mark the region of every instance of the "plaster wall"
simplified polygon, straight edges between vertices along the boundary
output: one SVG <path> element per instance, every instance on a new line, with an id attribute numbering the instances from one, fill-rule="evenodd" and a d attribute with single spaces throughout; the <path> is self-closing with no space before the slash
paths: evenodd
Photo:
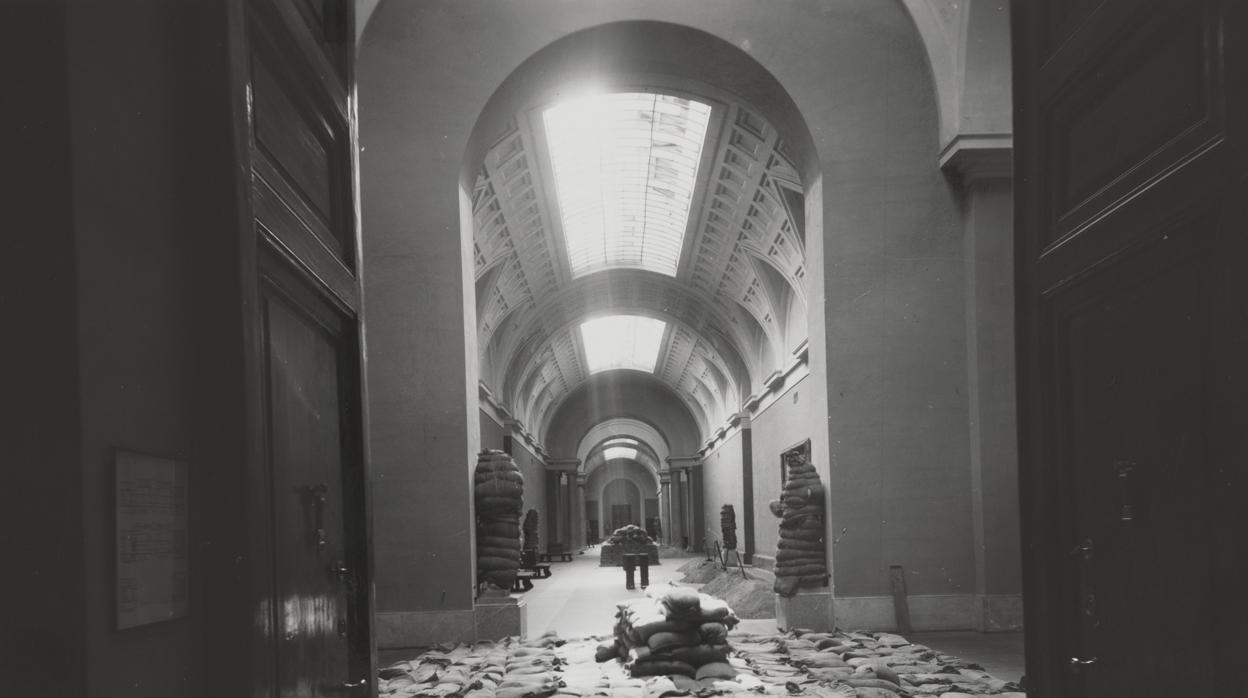
<path id="1" fill-rule="evenodd" d="M 506 430 L 492 417 L 482 408 L 479 412 L 480 444 L 481 449 L 485 449 L 504 450 Z"/>
<path id="2" fill-rule="evenodd" d="M 744 491 L 742 469 L 742 459 L 743 438 L 740 430 L 725 439 L 703 458 L 703 500 L 704 519 L 701 526 L 722 543 L 720 516 L 722 505 L 732 504 L 737 517 L 738 548 L 744 547 L 743 533 Z"/>
<path id="3" fill-rule="evenodd" d="M 820 425 L 811 421 L 808 406 L 803 402 L 818 382 L 808 376 L 787 387 L 774 403 L 753 417 L 751 426 L 754 493 L 754 523 L 757 554 L 774 559 L 779 539 L 779 520 L 768 509 L 769 502 L 780 498 L 782 487 L 781 461 L 780 454 L 785 450 L 811 437 L 812 431 Z M 827 485 L 827 462 L 821 462 L 812 447 L 812 462 Z"/>
<path id="4" fill-rule="evenodd" d="M 11 71 L 7 89 L 24 96 L 31 108 L 5 111 L 1 118 L 8 132 L 23 134 L 11 140 L 6 153 L 7 166 L 25 175 L 13 178 L 9 192 L 16 204 L 5 214 L 15 233 L 2 238 L 7 259 L 20 260 L 0 275 L 0 294 L 8 323 L 23 330 L 20 338 L 6 343 L 4 408 L 0 426 L 0 444 L 6 461 L 0 543 L 12 559 L 23 561 L 5 574 L 9 597 L 23 602 L 6 604 L 6 621 L 0 625 L 0 682 L 16 695 L 83 696 L 90 678 L 85 665 L 87 616 L 85 604 L 64 602 L 83 598 L 86 586 L 83 523 L 84 484 L 79 431 L 77 313 L 70 135 L 71 127 L 65 2 L 16 5 L 8 17 L 22 29 L 0 44 L 0 59 L 6 65 L 27 65 L 34 69 Z M 45 677 L 59 674 L 59 682 L 48 682 Z"/>
<path id="5" fill-rule="evenodd" d="M 33 422 L 2 420 L 21 431 L 0 439 L 13 454 L 14 478 L 3 490 L 25 501 L 5 505 L 4 547 L 18 562 L 8 574 L 11 603 L 1 632 L 5 694 L 52 696 L 185 696 L 240 695 L 250 691 L 251 647 L 252 628 L 249 545 L 241 493 L 246 491 L 240 241 L 225 9 L 221 3 L 21 3 L 4 17 L 22 30 L 6 41 L 5 65 L 20 66 L 8 88 L 21 95 L 20 126 L 7 164 L 21 175 L 6 258 L 20 261 L 5 276 L 22 284 L 21 293 L 3 293 L 27 309 L 5 314 L 22 332 L 12 363 L 23 375 L 5 383 L 7 402 L 21 405 Z M 189 463 L 189 613 L 183 618 L 118 631 L 115 618 L 114 451 L 119 448 L 176 458 Z"/>
<path id="6" fill-rule="evenodd" d="M 546 471 L 544 463 L 541 458 L 534 454 L 522 440 L 516 438 L 513 442 L 511 455 L 525 478 L 524 491 L 524 512 L 535 508 L 543 518 L 549 516 L 545 487 Z"/>
<path id="7" fill-rule="evenodd" d="M 599 374 L 588 383 L 572 392 L 556 410 L 549 423 L 544 442 L 552 456 L 558 458 L 575 458 L 583 436 L 597 425 L 611 418 L 632 418 L 653 426 L 663 437 L 673 456 L 693 454 L 698 450 L 700 434 L 695 422 L 684 404 L 663 384 L 656 378 L 629 371 L 620 381 L 609 383 L 601 378 L 604 374 Z"/>

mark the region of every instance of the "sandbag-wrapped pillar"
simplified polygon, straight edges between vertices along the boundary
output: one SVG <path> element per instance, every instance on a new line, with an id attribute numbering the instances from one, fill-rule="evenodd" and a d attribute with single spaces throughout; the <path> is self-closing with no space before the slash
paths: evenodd
<path id="1" fill-rule="evenodd" d="M 791 597 L 801 588 L 822 587 L 827 585 L 828 575 L 826 555 L 824 508 L 824 490 L 814 466 L 810 464 L 808 447 L 798 447 L 784 453 L 786 476 L 781 499 L 770 503 L 771 512 L 780 518 L 779 542 L 776 559 L 774 592 L 782 596 Z"/>
<path id="2" fill-rule="evenodd" d="M 520 562 L 520 516 L 523 506 L 523 475 L 510 456 L 499 450 L 485 450 L 480 453 L 474 473 L 474 497 L 476 509 L 477 571 L 478 587 L 510 590 L 515 580 Z"/>

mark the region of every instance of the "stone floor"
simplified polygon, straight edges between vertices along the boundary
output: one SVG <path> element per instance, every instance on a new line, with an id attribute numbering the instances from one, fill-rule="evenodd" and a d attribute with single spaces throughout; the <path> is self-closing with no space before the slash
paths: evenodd
<path id="1" fill-rule="evenodd" d="M 618 661 L 595 663 L 594 650 L 600 642 L 608 641 L 617 602 L 642 594 L 641 589 L 625 590 L 623 570 L 598 567 L 596 551 L 592 548 L 568 563 L 552 563 L 552 578 L 535 581 L 533 590 L 517 595 L 526 606 L 527 640 L 512 638 L 496 643 L 436 648 L 414 657 L 382 656 L 381 695 L 524 698 L 541 696 L 648 698 L 682 695 L 805 695 L 838 698 L 895 698 L 901 696 L 959 698 L 970 695 L 1023 696 L 1015 682 L 1022 675 L 1022 643 L 1018 634 L 917 633 L 908 638 L 886 633 L 785 634 L 777 631 L 774 620 L 743 620 L 728 637 L 734 649 L 731 664 L 740 672 L 733 681 L 705 679 L 700 683 L 683 677 L 632 679 Z M 651 585 L 680 581 L 677 569 L 684 561 L 667 555 L 662 564 L 649 570 Z"/>

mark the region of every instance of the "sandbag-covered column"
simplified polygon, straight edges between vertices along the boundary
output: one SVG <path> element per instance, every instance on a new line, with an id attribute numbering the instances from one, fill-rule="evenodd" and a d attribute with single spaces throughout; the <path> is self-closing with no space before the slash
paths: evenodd
<path id="1" fill-rule="evenodd" d="M 515 580 L 520 562 L 520 516 L 523 505 L 523 475 L 510 456 L 499 450 L 485 450 L 480 453 L 474 474 L 474 496 L 476 509 L 477 565 L 477 584 L 487 590 L 510 590 Z"/>
<path id="2" fill-rule="evenodd" d="M 814 467 L 809 463 L 808 452 L 800 447 L 784 453 L 786 476 L 781 499 L 770 503 L 771 512 L 781 519 L 775 573 L 774 591 L 781 596 L 793 596 L 799 588 L 822 587 L 827 585 L 828 575 L 826 556 L 824 509 L 824 488 Z"/>

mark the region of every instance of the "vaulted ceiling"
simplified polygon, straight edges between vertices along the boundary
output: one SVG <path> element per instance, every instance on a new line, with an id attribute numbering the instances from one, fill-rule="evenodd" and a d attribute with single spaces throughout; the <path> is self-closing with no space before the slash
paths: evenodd
<path id="1" fill-rule="evenodd" d="M 556 179 L 544 116 L 552 105 L 542 105 L 516 115 L 488 151 L 476 177 L 472 195 L 478 327 L 481 377 L 497 400 L 520 422 L 534 427 L 590 376 L 580 325 L 589 319 L 618 314 L 655 318 L 666 323 L 653 373 L 678 394 L 707 435 L 737 412 L 746 398 L 762 390 L 763 380 L 786 364 L 790 351 L 806 338 L 806 268 L 802 187 L 792 159 L 774 127 L 747 106 L 668 92 L 661 99 L 674 103 L 688 98 L 710 106 L 705 142 L 697 154 L 697 175 L 679 249 L 658 246 L 652 233 L 645 245 L 660 251 L 658 267 L 667 259 L 675 262 L 673 276 L 617 249 L 608 241 L 587 270 L 582 251 L 574 273 Z M 657 178 L 674 161 L 660 149 L 668 143 L 651 142 L 644 167 Z M 658 191 L 669 198 L 673 187 L 646 177 L 643 191 Z M 659 122 L 659 113 L 640 116 Z"/>

